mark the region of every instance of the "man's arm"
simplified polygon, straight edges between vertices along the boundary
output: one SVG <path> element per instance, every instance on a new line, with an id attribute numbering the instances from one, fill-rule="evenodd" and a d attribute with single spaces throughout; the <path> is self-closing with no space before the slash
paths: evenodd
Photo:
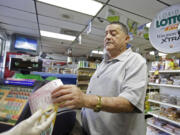
<path id="1" fill-rule="evenodd" d="M 115 97 L 102 97 L 102 110 L 105 111 L 114 113 L 121 112 L 130 112 L 134 111 L 143 112 L 145 94 L 146 90 L 146 84 L 147 78 L 146 74 L 147 70 L 145 61 L 141 59 L 136 59 L 136 57 L 135 56 L 135 60 L 133 60 L 126 72 L 127 72 L 127 74 L 124 80 L 123 85 L 121 88 L 121 93 Z M 54 103 L 58 103 L 60 107 L 77 108 L 87 107 L 88 108 L 95 109 L 98 104 L 98 96 L 102 96 L 100 95 L 88 95 L 83 93 L 79 88 L 74 85 L 63 85 L 65 86 L 61 86 L 56 90 L 52 92 L 52 98 Z"/>
<path id="2" fill-rule="evenodd" d="M 122 97 L 118 96 L 120 97 L 102 97 L 101 100 L 101 106 L 102 106 L 101 110 L 104 111 L 115 113 L 124 112 L 132 112 L 134 110 L 134 106 L 126 99 Z M 85 103 L 84 106 L 85 107 L 89 108 L 94 109 L 98 103 L 98 96 L 94 95 L 85 95 L 84 102 Z"/>
<path id="3" fill-rule="evenodd" d="M 79 88 L 74 85 L 62 85 L 64 86 L 59 86 L 61 87 L 53 92 L 52 91 L 52 96 L 53 102 L 59 104 L 60 107 L 66 107 L 74 109 L 75 108 L 80 108 L 84 107 L 88 108 L 95 109 L 97 104 L 98 104 L 98 96 L 96 95 L 88 95 L 83 93 Z M 134 108 L 134 107 L 128 100 L 124 98 L 119 96 L 120 97 L 102 97 L 102 110 L 105 111 L 114 113 L 121 112 L 132 112 Z"/>

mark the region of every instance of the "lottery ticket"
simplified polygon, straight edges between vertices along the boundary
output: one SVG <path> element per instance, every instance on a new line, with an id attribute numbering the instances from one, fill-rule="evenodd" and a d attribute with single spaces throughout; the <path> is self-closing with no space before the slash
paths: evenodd
<path id="1" fill-rule="evenodd" d="M 51 97 L 51 92 L 55 90 L 62 85 L 63 85 L 62 81 L 59 79 L 55 79 L 57 80 L 54 80 L 50 82 L 49 82 L 41 87 L 32 94 L 30 95 L 29 99 L 29 103 L 30 109 L 32 114 L 36 112 L 37 110 L 42 109 L 46 118 L 49 117 L 52 112 L 57 112 L 58 108 L 58 107 L 53 104 Z M 54 119 L 53 122 L 51 124 L 50 128 L 49 128 L 45 131 L 40 135 L 51 135 L 52 133 L 55 121 Z"/>

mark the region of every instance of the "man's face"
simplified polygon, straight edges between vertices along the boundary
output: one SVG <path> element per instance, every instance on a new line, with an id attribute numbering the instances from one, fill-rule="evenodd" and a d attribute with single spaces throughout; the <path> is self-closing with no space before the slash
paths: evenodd
<path id="1" fill-rule="evenodd" d="M 126 50 L 126 44 L 127 44 L 129 40 L 129 36 L 125 34 L 122 30 L 120 25 L 116 24 L 111 24 L 107 26 L 105 32 L 104 45 L 105 49 L 112 55 L 113 54 L 117 54 L 122 52 Z"/>

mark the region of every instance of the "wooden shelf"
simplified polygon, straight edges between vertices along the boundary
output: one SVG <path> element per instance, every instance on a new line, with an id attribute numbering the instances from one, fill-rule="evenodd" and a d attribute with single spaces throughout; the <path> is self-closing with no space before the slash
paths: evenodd
<path id="1" fill-rule="evenodd" d="M 155 128 L 167 133 L 171 135 L 175 135 L 175 134 L 170 132 L 163 128 L 155 125 L 149 122 L 147 122 L 147 124 Z"/>
<path id="2" fill-rule="evenodd" d="M 164 84 L 159 84 L 153 83 L 149 83 L 149 85 L 156 86 L 168 87 L 179 88 L 180 88 L 180 85 L 176 85 Z"/>
<path id="3" fill-rule="evenodd" d="M 157 118 L 167 121 L 176 125 L 180 126 L 180 122 L 174 121 L 166 117 L 160 115 L 159 112 L 160 111 L 152 111 L 154 112 L 149 112 L 147 113 Z"/>
<path id="4" fill-rule="evenodd" d="M 162 102 L 160 101 L 149 99 L 147 100 L 150 102 L 155 103 L 168 106 L 170 107 L 174 107 L 175 108 L 180 109 L 180 106 L 167 103 Z"/>

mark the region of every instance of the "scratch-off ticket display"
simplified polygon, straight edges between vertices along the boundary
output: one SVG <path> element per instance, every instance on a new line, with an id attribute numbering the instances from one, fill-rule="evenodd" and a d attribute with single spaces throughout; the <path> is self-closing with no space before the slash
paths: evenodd
<path id="1" fill-rule="evenodd" d="M 28 87 L 13 86 L 9 85 L 1 85 L 0 88 L 0 123 L 3 123 L 11 125 L 15 125 L 21 114 L 28 100 L 28 98 L 32 92 L 33 90 L 32 88 Z"/>

